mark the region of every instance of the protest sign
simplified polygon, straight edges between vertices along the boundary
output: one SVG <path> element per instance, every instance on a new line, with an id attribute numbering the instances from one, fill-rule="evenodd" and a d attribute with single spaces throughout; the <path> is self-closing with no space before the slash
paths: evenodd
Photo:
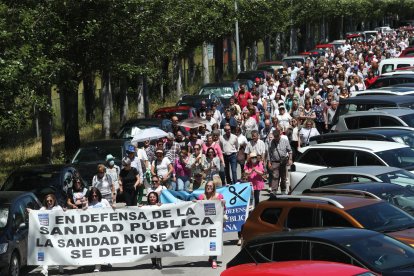
<path id="1" fill-rule="evenodd" d="M 28 265 L 84 265 L 127 262 L 132 262 L 153 257 L 178 256 L 206 256 L 222 254 L 223 207 L 220 201 L 204 201 L 197 202 L 183 202 L 158 206 L 128 207 L 115 210 L 111 208 L 99 208 L 84 210 L 70 210 L 66 211 L 54 210 L 31 211 L 29 216 Z"/>
<path id="2" fill-rule="evenodd" d="M 233 232 L 240 231 L 242 226 L 247 218 L 248 212 L 248 208 L 250 201 L 252 190 L 250 183 L 238 183 L 236 184 L 219 188 L 217 188 L 217 192 L 223 195 L 226 202 L 226 214 L 228 219 L 224 223 L 224 232 Z M 162 203 L 171 203 L 184 201 L 188 201 L 192 200 L 197 199 L 200 194 L 204 193 L 204 189 L 200 189 L 194 191 L 190 193 L 183 191 L 179 191 L 163 190 L 160 198 Z"/>

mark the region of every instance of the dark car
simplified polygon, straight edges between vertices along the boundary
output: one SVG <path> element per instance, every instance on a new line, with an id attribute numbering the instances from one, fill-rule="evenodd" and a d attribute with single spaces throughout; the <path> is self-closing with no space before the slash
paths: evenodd
<path id="1" fill-rule="evenodd" d="M 155 127 L 158 128 L 163 129 L 165 125 L 164 120 L 160 118 L 144 118 L 140 119 L 131 119 L 124 123 L 120 128 L 113 138 L 127 139 L 131 139 L 136 131 L 140 129 L 143 129 Z"/>
<path id="2" fill-rule="evenodd" d="M 268 73 L 273 75 L 275 72 L 282 68 L 283 68 L 283 62 L 281 61 L 268 61 L 266 62 L 262 62 L 257 65 L 257 70 L 264 70 L 268 72 Z"/>
<path id="3" fill-rule="evenodd" d="M 267 75 L 270 75 L 267 71 L 263 70 L 258 70 L 254 71 L 244 71 L 237 74 L 236 79 L 248 79 L 254 82 L 256 78 L 258 78 L 265 79 Z"/>
<path id="4" fill-rule="evenodd" d="M 171 117 L 176 116 L 177 116 L 180 121 L 183 120 L 190 118 L 196 117 L 196 110 L 194 107 L 190 106 L 182 105 L 184 106 L 173 106 L 160 108 L 155 111 L 152 115 L 153 118 L 155 118 L 171 120 Z M 162 129 L 167 129 L 171 123 L 171 122 L 166 123 L 164 120 L 163 124 Z"/>
<path id="5" fill-rule="evenodd" d="M 41 204 L 34 194 L 29 192 L 6 192 L 2 191 L 0 194 L 0 275 L 4 275 L 16 276 L 20 275 L 20 271 L 21 267 L 27 265 L 28 230 L 28 215 L 26 208 L 36 210 L 40 209 Z"/>
<path id="6" fill-rule="evenodd" d="M 356 191 L 360 191 L 367 192 L 381 199 L 385 200 L 394 205 L 413 215 L 414 215 L 414 192 L 413 187 L 409 185 L 405 186 L 400 185 L 391 183 L 379 182 L 357 182 L 355 183 L 349 183 L 330 185 L 326 186 L 322 188 L 313 189 L 304 191 L 303 194 L 309 194 L 316 193 L 320 194 L 326 192 L 332 194 L 336 190 Z"/>
<path id="7" fill-rule="evenodd" d="M 398 84 L 410 83 L 414 82 L 414 73 L 412 74 L 396 74 L 384 76 L 379 76 L 372 85 L 369 86 L 368 90 L 381 88 L 383 87 L 387 87 Z"/>
<path id="8" fill-rule="evenodd" d="M 90 185 L 93 177 L 97 172 L 97 164 L 106 164 L 106 156 L 110 154 L 114 157 L 115 164 L 119 166 L 121 165 L 121 161 L 125 154 L 125 150 L 130 143 L 130 141 L 121 139 L 110 139 L 108 140 L 100 140 L 89 142 L 81 146 L 75 154 L 70 162 L 73 166 L 77 168 L 79 172 L 87 186 Z"/>
<path id="9" fill-rule="evenodd" d="M 45 165 L 23 166 L 13 171 L 7 178 L 0 190 L 3 191 L 23 191 L 32 192 L 41 200 L 43 200 L 44 196 L 51 193 L 55 194 L 58 202 L 62 207 L 66 207 L 67 195 L 67 189 L 71 187 L 73 177 L 80 175 L 75 166 L 60 164 L 55 165 Z"/>
<path id="10" fill-rule="evenodd" d="M 248 242 L 234 258 L 227 263 L 227 268 L 247 263 L 264 263 L 297 260 L 312 260 L 329 261 L 350 264 L 362 267 L 385 276 L 390 275 L 414 275 L 414 248 L 384 234 L 365 229 L 349 228 L 313 228 L 309 229 L 295 230 L 260 236 Z"/>
<path id="11" fill-rule="evenodd" d="M 384 108 L 391 107 L 402 107 L 414 109 L 414 96 L 393 97 L 376 95 L 375 97 L 367 95 L 362 96 L 354 97 L 340 100 L 336 111 L 334 116 L 332 120 L 333 125 L 337 123 L 339 116 L 349 113 L 360 111 L 365 111 L 369 110 L 373 108 L 377 108 L 384 107 Z"/>
<path id="12" fill-rule="evenodd" d="M 186 95 L 182 96 L 180 100 L 177 102 L 176 106 L 190 106 L 198 110 L 201 106 L 201 102 L 204 101 L 206 102 L 206 106 L 209 107 L 211 106 L 213 102 L 217 103 L 217 109 L 220 110 L 224 107 L 219 97 L 212 93 L 211 94 L 205 95 Z"/>
<path id="13" fill-rule="evenodd" d="M 310 144 L 318 144 L 332 142 L 336 142 L 346 140 L 369 140 L 382 141 L 399 142 L 407 145 L 414 148 L 414 128 L 406 127 L 378 127 L 374 128 L 365 128 L 340 132 L 328 133 L 311 137 L 309 141 Z"/>
<path id="14" fill-rule="evenodd" d="M 239 83 L 239 88 L 241 84 L 242 85 L 245 85 L 247 90 L 250 91 L 251 91 L 255 83 L 255 82 L 249 79 L 238 79 L 235 81 Z"/>
<path id="15" fill-rule="evenodd" d="M 223 104 L 226 106 L 229 104 L 230 99 L 234 94 L 236 92 L 239 90 L 240 83 L 237 81 L 230 81 L 232 82 L 213 83 L 209 83 L 204 85 L 200 88 L 199 95 L 210 95 L 211 93 L 219 97 Z"/>

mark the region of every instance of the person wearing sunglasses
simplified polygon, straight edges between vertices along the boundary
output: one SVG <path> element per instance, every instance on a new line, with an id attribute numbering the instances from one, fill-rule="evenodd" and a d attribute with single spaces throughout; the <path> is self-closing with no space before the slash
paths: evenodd
<path id="1" fill-rule="evenodd" d="M 85 201 L 87 197 L 88 191 L 88 190 L 84 185 L 82 181 L 79 177 L 74 177 L 72 181 L 72 188 L 69 188 L 68 191 L 67 206 L 72 209 L 81 209 L 83 201 Z"/>

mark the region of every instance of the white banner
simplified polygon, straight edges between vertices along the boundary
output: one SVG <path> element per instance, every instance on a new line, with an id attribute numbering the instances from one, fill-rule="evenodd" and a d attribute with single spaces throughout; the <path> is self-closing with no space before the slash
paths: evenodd
<path id="1" fill-rule="evenodd" d="M 110 263 L 132 262 L 153 257 L 192 256 L 222 255 L 223 213 L 223 208 L 220 201 L 199 201 L 197 202 L 185 202 L 166 204 L 159 206 L 127 207 L 114 210 L 110 208 L 100 208 L 84 210 L 52 211 L 31 211 L 29 215 L 28 265 L 86 265 Z"/>

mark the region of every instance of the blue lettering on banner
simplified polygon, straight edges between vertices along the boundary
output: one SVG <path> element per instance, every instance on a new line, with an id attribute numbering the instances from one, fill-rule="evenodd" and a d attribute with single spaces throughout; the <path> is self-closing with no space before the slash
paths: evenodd
<path id="1" fill-rule="evenodd" d="M 215 204 L 213 203 L 206 203 L 205 205 L 204 203 L 204 207 L 205 215 L 207 216 L 216 215 L 216 213 Z"/>
<path id="2" fill-rule="evenodd" d="M 44 253 L 45 252 L 38 252 L 37 256 L 38 258 L 37 257 L 38 261 L 44 261 L 44 256 L 45 258 Z"/>
<path id="3" fill-rule="evenodd" d="M 49 214 L 38 214 L 38 217 L 40 225 L 45 226 L 49 226 Z"/>
<path id="4" fill-rule="evenodd" d="M 223 195 L 223 197 L 226 202 L 226 211 L 227 219 L 224 223 L 224 232 L 232 232 L 241 231 L 241 227 L 244 223 L 247 217 L 249 204 L 252 191 L 251 183 L 237 183 L 230 186 L 218 188 L 217 192 Z M 196 190 L 191 193 L 183 191 L 173 191 L 164 189 L 162 191 L 160 199 L 163 204 L 181 202 L 183 198 L 187 201 L 198 199 L 199 195 L 204 193 L 203 189 Z M 205 211 L 207 216 L 207 211 L 205 206 Z"/>

